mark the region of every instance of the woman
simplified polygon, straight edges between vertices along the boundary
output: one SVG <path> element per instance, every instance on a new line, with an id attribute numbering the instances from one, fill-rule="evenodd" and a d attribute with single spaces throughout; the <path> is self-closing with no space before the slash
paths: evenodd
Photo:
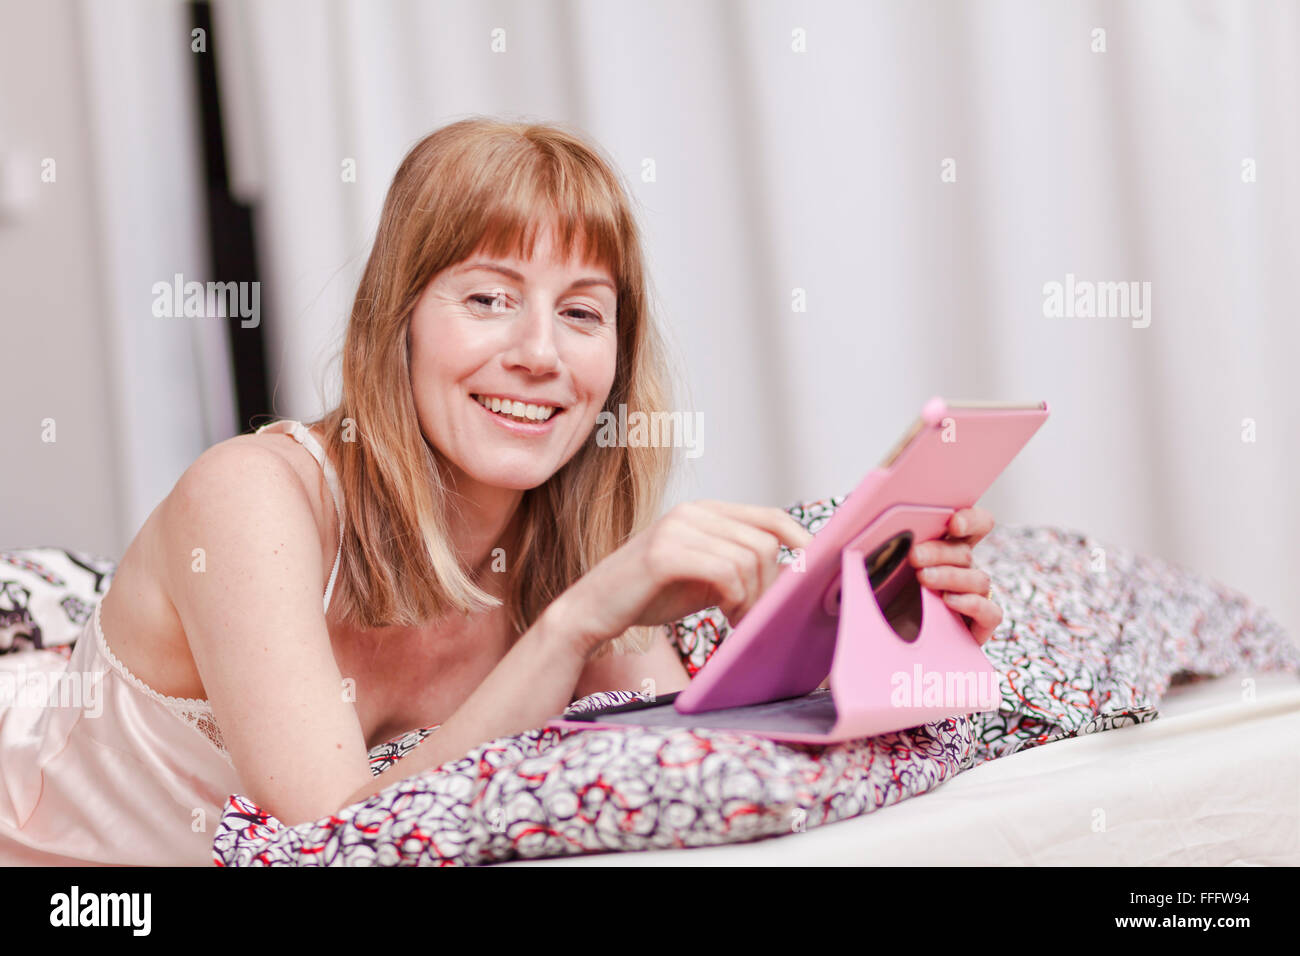
<path id="1" fill-rule="evenodd" d="M 662 410 L 670 401 L 662 348 L 649 311 L 641 243 L 624 189 L 598 150 L 562 128 L 473 119 L 437 130 L 410 150 L 395 176 L 347 327 L 341 403 L 316 423 L 278 422 L 211 447 L 189 468 L 135 537 L 66 666 L 55 654 L 23 655 L 86 685 L 82 706 L 10 707 L 0 713 L 0 862 L 209 863 L 212 828 L 228 793 L 243 792 L 288 825 L 318 819 L 497 737 L 539 726 L 577 697 L 607 689 L 680 690 L 689 678 L 660 626 L 713 604 L 735 623 L 775 579 L 779 546 L 804 547 L 811 536 L 781 509 L 720 502 L 682 504 L 656 519 L 669 468 L 670 447 L 600 447 L 592 435 L 601 410 Z M 923 584 L 943 590 L 983 643 L 999 623 L 984 574 L 971 566 L 971 547 L 993 527 L 988 512 L 973 508 L 953 516 L 952 539 L 914 550 Z M 395 766 L 372 777 L 366 750 L 402 732 L 434 725 L 440 728 Z"/>

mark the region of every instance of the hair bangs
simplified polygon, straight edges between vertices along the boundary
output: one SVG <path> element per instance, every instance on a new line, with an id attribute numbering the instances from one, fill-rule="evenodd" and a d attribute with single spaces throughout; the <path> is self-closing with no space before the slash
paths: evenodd
<path id="1" fill-rule="evenodd" d="M 539 236 L 553 228 L 559 253 L 566 259 L 606 268 L 620 288 L 620 298 L 627 282 L 626 224 L 618 185 L 600 171 L 522 137 L 515 150 L 494 169 L 484 170 L 486 181 L 499 183 L 476 196 L 464 196 L 461 222 L 466 222 L 464 259 L 478 251 L 493 256 L 514 256 L 527 261 L 533 258 Z"/>

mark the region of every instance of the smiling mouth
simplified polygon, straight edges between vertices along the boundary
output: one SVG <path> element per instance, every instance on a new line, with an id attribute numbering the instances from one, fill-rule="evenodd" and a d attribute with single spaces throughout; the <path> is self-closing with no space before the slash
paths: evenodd
<path id="1" fill-rule="evenodd" d="M 528 403 L 474 394 L 472 398 L 486 409 L 508 420 L 524 423 L 541 424 L 562 413 L 565 408 L 558 406 Z"/>

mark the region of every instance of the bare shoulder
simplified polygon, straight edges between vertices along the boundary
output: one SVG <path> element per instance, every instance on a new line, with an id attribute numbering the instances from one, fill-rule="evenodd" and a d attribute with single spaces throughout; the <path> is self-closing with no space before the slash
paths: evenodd
<path id="1" fill-rule="evenodd" d="M 244 435 L 218 443 L 201 453 L 179 478 L 164 502 L 170 517 L 182 516 L 197 508 L 219 512 L 227 508 L 242 512 L 268 496 L 273 503 L 284 504 L 288 500 L 308 500 L 302 476 L 282 448 L 269 444 L 269 436 Z"/>
<path id="2" fill-rule="evenodd" d="M 240 436 L 212 445 L 194 460 L 148 518 L 120 560 L 111 591 L 126 597 L 103 602 L 102 625 L 116 653 L 136 675 L 160 692 L 179 697 L 205 697 L 207 692 L 192 654 L 195 588 L 205 580 L 237 600 L 249 576 L 260 576 L 277 591 L 285 587 L 313 595 L 317 612 L 329 565 L 322 566 L 329 534 L 337 546 L 334 511 L 319 506 L 308 467 L 320 471 L 313 458 L 294 441 L 267 434 Z M 294 460 L 292 445 L 307 459 L 306 463 Z M 247 599 L 260 602 L 266 599 L 247 595 Z"/>
<path id="3" fill-rule="evenodd" d="M 207 504 L 241 511 L 250 505 L 279 506 L 304 502 L 312 509 L 322 533 L 333 530 L 333 507 L 322 507 L 328 500 L 328 491 L 321 468 L 309 451 L 285 432 L 240 435 L 215 444 L 202 453 L 181 476 L 168 497 L 181 506 L 198 498 Z"/>
<path id="4" fill-rule="evenodd" d="M 230 472 L 246 472 L 252 469 L 285 481 L 289 488 L 313 493 L 323 484 L 321 468 L 307 449 L 285 432 L 267 432 L 239 435 L 215 444 L 202 453 L 182 476 L 182 480 L 190 476 L 191 472 L 224 472 L 223 478 L 231 477 Z M 297 477 L 297 482 L 286 481 L 291 473 Z M 277 467 L 277 461 L 288 468 Z"/>
<path id="5" fill-rule="evenodd" d="M 302 547 L 319 557 L 326 551 L 325 542 L 337 541 L 336 519 L 332 506 L 325 508 L 320 496 L 324 486 L 321 470 L 308 451 L 292 439 L 277 434 L 241 435 L 210 446 L 186 469 L 157 511 L 156 538 L 175 556 L 191 554 L 188 543 L 201 547 L 197 539 L 246 545 L 274 537 L 273 548 L 292 538 L 295 550 Z"/>

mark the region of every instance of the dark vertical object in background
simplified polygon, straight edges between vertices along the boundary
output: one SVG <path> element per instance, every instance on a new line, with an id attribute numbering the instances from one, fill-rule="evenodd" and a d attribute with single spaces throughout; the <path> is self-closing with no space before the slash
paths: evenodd
<path id="1" fill-rule="evenodd" d="M 209 2 L 190 2 L 191 27 L 206 31 L 207 53 L 194 54 L 203 138 L 203 153 L 206 208 L 210 246 L 210 274 L 204 281 L 232 282 L 260 281 L 251 209 L 230 196 L 214 49 L 221 38 L 214 35 Z M 232 359 L 238 418 L 242 431 L 249 430 L 255 417 L 269 417 L 271 412 L 263 331 L 265 319 L 266 297 L 259 298 L 261 321 L 254 327 L 244 328 L 237 318 L 228 319 L 225 324 Z"/>

